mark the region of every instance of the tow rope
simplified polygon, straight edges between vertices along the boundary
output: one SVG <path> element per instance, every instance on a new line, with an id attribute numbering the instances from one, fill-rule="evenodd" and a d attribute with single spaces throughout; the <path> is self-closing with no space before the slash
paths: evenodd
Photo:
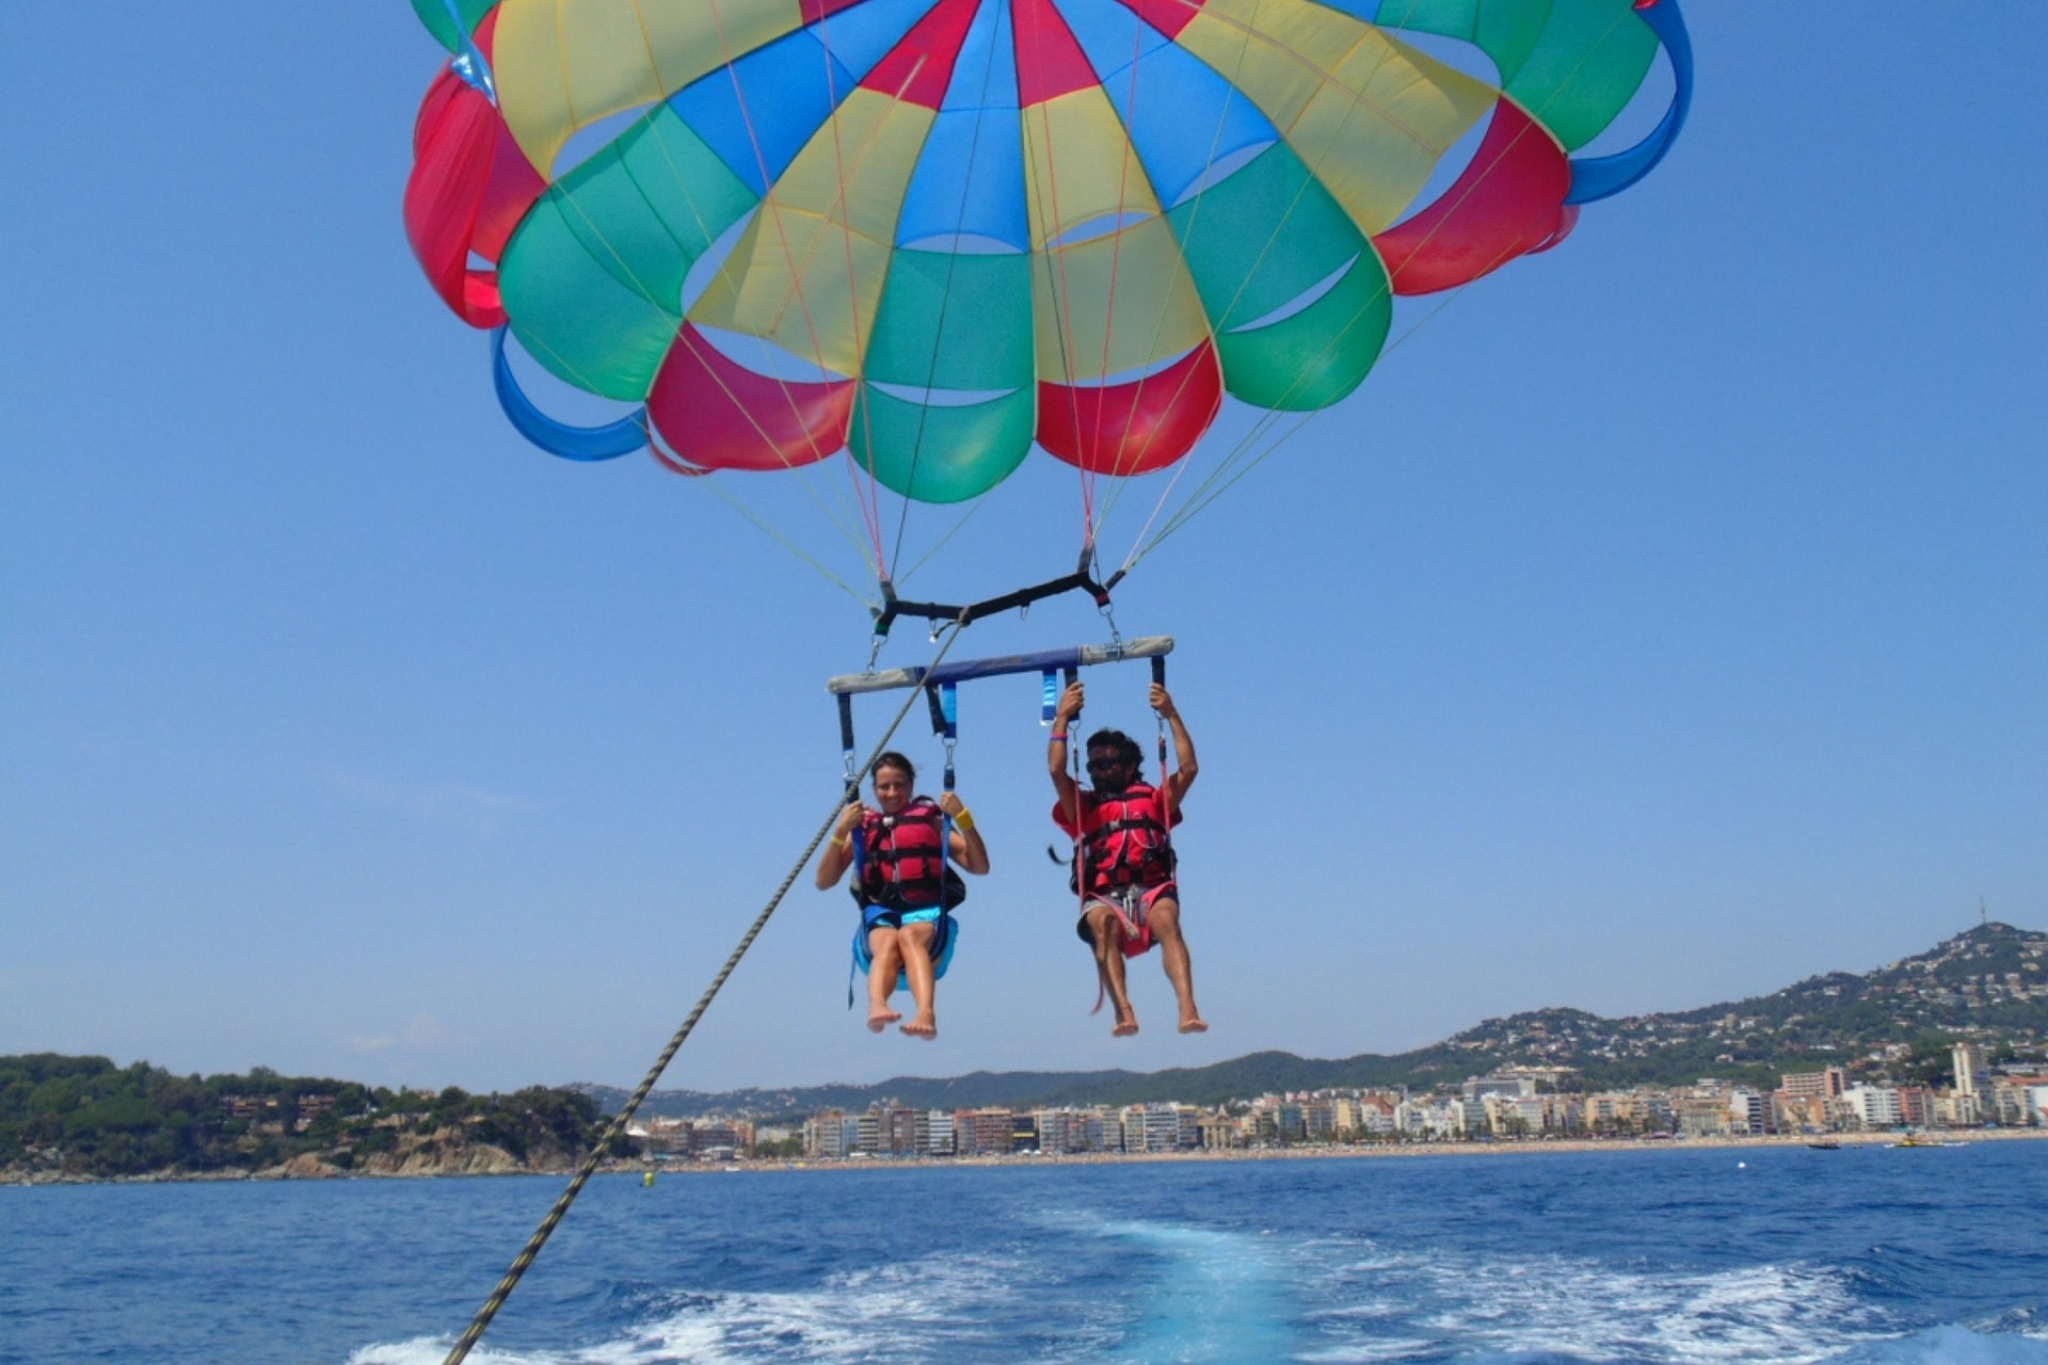
<path id="1" fill-rule="evenodd" d="M 698 1001 L 636 1089 L 585 1158 L 572 1179 L 445 1358 L 442 1365 L 460 1365 L 477 1344 L 597 1168 L 608 1149 L 624 1133 L 630 1121 L 822 843 L 830 835 L 848 801 L 858 795 L 859 782 L 866 777 L 917 700 L 919 691 L 913 689 L 860 770 L 849 774 L 845 791 Z M 957 639 L 965 622 L 955 621 L 941 628 L 946 637 L 928 667 L 936 669 Z"/>

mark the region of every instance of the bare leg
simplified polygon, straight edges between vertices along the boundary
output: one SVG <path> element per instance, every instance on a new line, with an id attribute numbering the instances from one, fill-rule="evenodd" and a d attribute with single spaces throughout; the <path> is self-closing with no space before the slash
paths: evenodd
<path id="1" fill-rule="evenodd" d="M 889 1008 L 889 998 L 895 987 L 901 962 L 898 930 L 879 925 L 869 930 L 870 965 L 868 979 L 871 1006 L 868 1024 L 870 1030 L 879 1033 L 889 1024 L 901 1019 L 901 1014 Z"/>
<path id="2" fill-rule="evenodd" d="M 1148 911 L 1148 923 L 1162 953 L 1162 964 L 1176 995 L 1179 1008 L 1179 1031 L 1183 1033 L 1205 1032 L 1209 1026 L 1201 1018 L 1194 998 L 1190 956 L 1178 924 L 1179 906 L 1173 898 L 1161 897 Z"/>
<path id="3" fill-rule="evenodd" d="M 1108 988 L 1115 1010 L 1115 1023 L 1112 1030 L 1113 1036 L 1124 1037 L 1136 1034 L 1140 1028 L 1126 990 L 1125 962 L 1122 949 L 1125 938 L 1122 919 L 1109 906 L 1094 904 L 1088 907 L 1086 918 L 1091 932 L 1098 973 Z"/>
<path id="4" fill-rule="evenodd" d="M 916 1013 L 911 1022 L 901 1025 L 905 1034 L 930 1040 L 935 1039 L 937 1028 L 934 1010 L 935 969 L 929 952 L 935 935 L 935 925 L 929 922 L 906 924 L 897 937 L 904 964 L 903 970 L 916 1003 Z"/>

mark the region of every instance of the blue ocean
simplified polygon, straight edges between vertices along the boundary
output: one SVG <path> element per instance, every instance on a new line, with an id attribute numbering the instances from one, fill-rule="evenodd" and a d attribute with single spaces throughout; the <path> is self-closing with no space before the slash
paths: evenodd
<path id="1" fill-rule="evenodd" d="M 594 1181 L 472 1359 L 486 1365 L 826 1362 L 1214 1362 L 1947 1362 L 2048 1365 L 2048 1141 L 1930 1149 L 1694 1149 L 1182 1163 L 674 1173 L 650 1187 L 624 1174 Z M 0 1188 L 0 1361 L 177 1365 L 435 1365 L 560 1189 L 559 1178 Z"/>

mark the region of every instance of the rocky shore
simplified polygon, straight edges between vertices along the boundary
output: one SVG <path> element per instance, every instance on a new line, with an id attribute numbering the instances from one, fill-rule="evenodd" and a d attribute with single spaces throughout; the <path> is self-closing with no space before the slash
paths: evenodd
<path id="1" fill-rule="evenodd" d="M 957 1158 L 859 1158 L 823 1161 L 788 1159 L 702 1163 L 674 1163 L 629 1159 L 606 1161 L 603 1173 L 697 1175 L 803 1171 L 900 1170 L 910 1166 L 1012 1168 L 1060 1164 L 1184 1164 L 1222 1161 L 1423 1159 L 1432 1157 L 1499 1158 L 1536 1154 L 1699 1151 L 1738 1152 L 1805 1147 L 1820 1139 L 1793 1135 L 1680 1141 L 1659 1139 L 1539 1140 L 1460 1143 L 1413 1143 L 1212 1150 L 1144 1154 L 1098 1153 L 1048 1155 L 1035 1153 Z M 372 1179 L 542 1175 L 567 1176 L 575 1170 L 578 1158 L 557 1151 L 525 1162 L 490 1144 L 424 1141 L 409 1151 L 388 1153 L 345 1169 L 307 1154 L 268 1168 L 191 1172 L 172 1170 L 108 1177 L 15 1167 L 0 1170 L 0 1186 L 277 1180 Z M 1971 1146 L 1983 1142 L 2048 1139 L 2048 1128 L 1948 1131 L 1929 1144 Z M 1828 1139 L 1844 1150 L 1892 1147 L 1901 1141 L 1897 1133 L 1832 1134 Z"/>
<path id="2" fill-rule="evenodd" d="M 403 1138 L 394 1150 L 356 1158 L 347 1166 L 334 1163 L 319 1153 L 305 1153 L 263 1168 L 231 1167 L 203 1172 L 168 1168 L 141 1173 L 104 1176 L 18 1164 L 0 1170 L 0 1186 L 25 1185 L 200 1182 L 259 1180 L 296 1180 L 416 1178 L 467 1176 L 565 1175 L 574 1172 L 583 1155 L 552 1148 L 521 1158 L 499 1146 L 438 1135 Z M 640 1171 L 645 1164 L 629 1160 L 606 1164 L 606 1170 Z"/>

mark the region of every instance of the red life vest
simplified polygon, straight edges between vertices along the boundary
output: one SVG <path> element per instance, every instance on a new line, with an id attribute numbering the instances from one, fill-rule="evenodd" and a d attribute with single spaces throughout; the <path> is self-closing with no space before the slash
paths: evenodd
<path id="1" fill-rule="evenodd" d="M 958 905 L 965 896 L 964 881 L 946 865 L 942 810 L 928 797 L 916 796 L 892 817 L 870 807 L 864 811 L 860 834 L 862 854 L 861 877 L 854 894 L 863 905 L 903 910 L 944 905 L 948 908 Z"/>
<path id="2" fill-rule="evenodd" d="M 1174 862 L 1167 826 L 1168 808 L 1164 794 L 1144 782 L 1134 782 L 1117 793 L 1082 792 L 1080 852 L 1073 884 L 1079 888 L 1084 867 L 1088 892 L 1103 892 L 1131 886 L 1153 887 L 1173 878 Z M 1055 821 L 1072 834 L 1071 814 L 1063 804 L 1055 808 Z"/>

